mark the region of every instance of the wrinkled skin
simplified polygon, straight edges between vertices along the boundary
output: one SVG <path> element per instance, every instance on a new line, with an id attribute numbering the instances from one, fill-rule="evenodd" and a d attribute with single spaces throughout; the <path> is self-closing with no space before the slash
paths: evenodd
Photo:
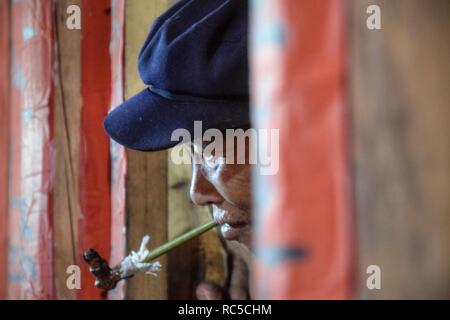
<path id="1" fill-rule="evenodd" d="M 248 265 L 250 258 L 252 236 L 251 231 L 251 191 L 250 186 L 251 166 L 246 160 L 244 164 L 229 164 L 223 163 L 213 154 L 202 153 L 205 157 L 201 157 L 202 151 L 197 144 L 193 142 L 192 155 L 199 163 L 194 163 L 190 191 L 190 197 L 195 204 L 201 206 L 212 205 L 214 219 L 221 224 L 221 233 L 226 240 L 242 248 L 231 254 L 230 273 L 227 288 L 221 288 L 211 283 L 201 283 L 196 290 L 198 299 L 248 299 Z M 245 259 L 241 253 L 248 253 Z"/>

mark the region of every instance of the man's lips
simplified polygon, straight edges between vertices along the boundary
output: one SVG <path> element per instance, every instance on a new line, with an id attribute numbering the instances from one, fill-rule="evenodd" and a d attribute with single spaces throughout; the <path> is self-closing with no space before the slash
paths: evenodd
<path id="1" fill-rule="evenodd" d="M 233 216 L 230 212 L 216 207 L 213 212 L 214 220 L 221 225 L 221 232 L 223 236 L 226 240 L 238 240 L 242 234 L 248 230 L 250 226 L 250 222 L 239 218 L 237 216 Z"/>
<path id="2" fill-rule="evenodd" d="M 247 223 L 239 223 L 233 224 L 225 223 L 221 225 L 221 232 L 223 236 L 226 240 L 238 240 L 243 233 L 247 231 L 249 224 Z"/>

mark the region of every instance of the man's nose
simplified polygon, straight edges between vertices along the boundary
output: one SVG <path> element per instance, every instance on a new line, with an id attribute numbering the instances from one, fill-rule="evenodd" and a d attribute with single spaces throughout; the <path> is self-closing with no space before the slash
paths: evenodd
<path id="1" fill-rule="evenodd" d="M 209 182 L 201 171 L 200 165 L 194 165 L 193 169 L 190 190 L 190 196 L 193 203 L 200 206 L 205 205 L 216 203 L 216 204 L 222 202 L 222 197 L 211 182 Z"/>

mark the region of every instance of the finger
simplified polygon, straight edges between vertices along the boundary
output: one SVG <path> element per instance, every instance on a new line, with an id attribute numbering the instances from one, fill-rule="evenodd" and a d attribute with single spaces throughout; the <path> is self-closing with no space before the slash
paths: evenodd
<path id="1" fill-rule="evenodd" d="M 229 291 L 229 295 L 231 300 L 245 300 L 249 298 L 248 279 L 248 269 L 247 265 L 244 260 L 235 255 L 233 259 L 232 266 L 232 273 L 230 278 Z"/>
<path id="2" fill-rule="evenodd" d="M 196 293 L 197 299 L 202 300 L 221 300 L 224 298 L 222 289 L 218 286 L 214 284 L 207 282 L 202 282 L 197 286 Z"/>

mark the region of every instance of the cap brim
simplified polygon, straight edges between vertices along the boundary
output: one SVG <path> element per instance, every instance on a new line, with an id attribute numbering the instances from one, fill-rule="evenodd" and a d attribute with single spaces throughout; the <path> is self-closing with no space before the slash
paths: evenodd
<path id="1" fill-rule="evenodd" d="M 210 128 L 224 129 L 229 128 L 236 128 L 248 125 L 249 119 L 248 101 L 209 100 L 205 102 L 197 101 L 180 101 L 166 98 L 145 89 L 110 112 L 104 120 L 104 127 L 108 135 L 116 142 L 128 148 L 143 151 L 156 151 L 170 148 L 180 143 L 171 139 L 173 132 L 177 129 L 187 129 L 192 138 L 194 134 L 194 121 L 202 121 L 202 127 L 203 131 Z"/>

